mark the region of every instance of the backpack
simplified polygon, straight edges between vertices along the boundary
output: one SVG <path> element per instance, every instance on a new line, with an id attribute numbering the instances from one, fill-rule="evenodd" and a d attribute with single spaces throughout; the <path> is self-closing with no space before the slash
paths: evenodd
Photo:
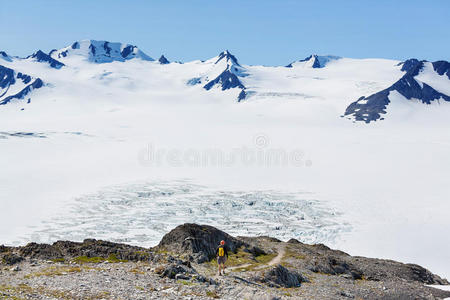
<path id="1" fill-rule="evenodd" d="M 218 252 L 219 257 L 223 257 L 225 254 L 223 247 L 219 247 Z"/>

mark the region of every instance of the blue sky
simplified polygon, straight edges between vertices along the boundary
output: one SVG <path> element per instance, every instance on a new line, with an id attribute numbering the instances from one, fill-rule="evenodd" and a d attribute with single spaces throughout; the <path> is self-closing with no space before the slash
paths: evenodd
<path id="1" fill-rule="evenodd" d="M 172 0 L 161 1 L 130 0 L 126 1 L 102 0 L 59 0 L 23 1 L 0 0 L 0 49 L 12 55 L 25 56 L 39 49 L 48 51 L 54 48 L 61 48 L 81 39 L 95 39 L 133 43 L 155 59 L 164 54 L 171 60 L 186 61 L 213 57 L 223 50 L 228 48 L 243 64 L 285 65 L 291 61 L 305 57 L 312 53 L 327 54 L 358 58 L 377 57 L 403 60 L 412 57 L 431 60 L 450 59 L 450 0 L 384 0 L 298 1 L 230 0 L 226 1 Z"/>

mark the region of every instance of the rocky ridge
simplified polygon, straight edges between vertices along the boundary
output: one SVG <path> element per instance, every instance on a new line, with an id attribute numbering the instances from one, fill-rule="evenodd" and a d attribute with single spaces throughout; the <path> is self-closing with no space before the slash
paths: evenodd
<path id="1" fill-rule="evenodd" d="M 450 292 L 434 288 L 427 285 L 449 285 L 448 281 L 420 266 L 387 260 L 353 256 L 338 250 L 333 250 L 322 244 L 308 245 L 292 239 L 287 242 L 268 237 L 234 237 L 212 226 L 192 224 L 184 224 L 177 227 L 163 237 L 158 246 L 151 248 L 145 248 L 91 239 L 87 239 L 82 242 L 58 241 L 51 245 L 31 243 L 21 247 L 0 246 L 0 298 L 11 299 L 219 299 L 443 299 L 450 296 Z M 214 255 L 216 245 L 223 238 L 231 250 L 225 276 L 217 276 Z"/>

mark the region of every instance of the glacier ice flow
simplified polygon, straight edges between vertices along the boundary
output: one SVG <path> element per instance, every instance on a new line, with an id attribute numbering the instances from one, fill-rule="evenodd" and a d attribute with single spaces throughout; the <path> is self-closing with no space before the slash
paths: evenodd
<path id="1" fill-rule="evenodd" d="M 127 185 L 111 186 L 95 193 L 79 197 L 63 211 L 52 218 L 44 221 L 30 232 L 29 236 L 21 237 L 24 242 L 30 241 L 51 242 L 64 239 L 81 241 L 86 238 L 95 238 L 129 243 L 142 246 L 155 246 L 164 234 L 176 226 L 187 222 L 213 225 L 234 235 L 269 235 L 284 240 L 294 237 L 307 243 L 326 243 L 333 242 L 341 232 L 350 231 L 351 225 L 343 220 L 341 213 L 315 199 L 313 194 L 303 192 L 297 193 L 286 193 L 270 190 L 260 191 L 218 190 L 184 181 L 175 181 L 171 182 L 160 182 L 138 183 Z"/>

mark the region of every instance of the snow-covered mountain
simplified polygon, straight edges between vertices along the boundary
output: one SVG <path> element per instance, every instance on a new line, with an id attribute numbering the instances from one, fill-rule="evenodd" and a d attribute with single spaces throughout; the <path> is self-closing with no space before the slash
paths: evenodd
<path id="1" fill-rule="evenodd" d="M 302 67 L 319 68 L 323 68 L 331 61 L 340 59 L 340 57 L 336 56 L 329 55 L 325 56 L 321 56 L 314 54 L 302 60 L 299 60 L 291 63 L 286 66 L 286 67 L 290 68 L 295 67 Z"/>
<path id="2" fill-rule="evenodd" d="M 227 50 L 222 52 L 216 57 L 205 62 L 206 65 L 211 65 L 207 72 L 187 81 L 191 85 L 202 84 L 204 89 L 209 90 L 215 88 L 219 88 L 222 90 L 237 89 L 241 90 L 237 98 L 239 102 L 246 98 L 246 88 L 240 78 L 246 77 L 248 75 L 246 69 L 241 66 L 235 56 L 234 56 Z"/>
<path id="3" fill-rule="evenodd" d="M 4 51 L 0 51 L 0 59 L 3 59 L 5 61 L 11 62 L 12 60 L 10 56 L 5 52 Z"/>
<path id="4" fill-rule="evenodd" d="M 70 46 L 57 50 L 53 50 L 50 52 L 50 56 L 55 59 L 63 61 L 67 61 L 74 58 L 85 60 L 98 63 L 106 63 L 116 61 L 124 61 L 136 58 L 147 61 L 153 61 L 153 59 L 147 55 L 134 45 L 113 42 L 92 40 L 83 40 L 75 42 Z"/>
<path id="5" fill-rule="evenodd" d="M 26 58 L 34 60 L 38 62 L 48 63 L 52 68 L 58 69 L 64 66 L 64 64 L 54 59 L 49 55 L 40 50 L 39 50 L 28 57 Z"/>
<path id="6" fill-rule="evenodd" d="M 168 64 L 171 62 L 163 55 L 161 55 L 161 56 L 158 60 L 159 63 L 162 64 Z"/>
<path id="7" fill-rule="evenodd" d="M 16 85 L 17 91 L 11 87 L 17 83 L 11 81 L 12 74 L 2 79 L 4 90 L 2 94 L 2 103 L 23 99 L 35 89 L 42 87 L 44 81 L 51 95 L 57 96 L 67 83 L 81 90 L 86 89 L 86 85 L 102 91 L 107 83 L 106 93 L 121 91 L 127 93 L 142 91 L 149 93 L 150 85 L 153 92 L 161 91 L 165 93 L 182 94 L 187 92 L 202 95 L 206 92 L 216 95 L 221 94 L 233 101 L 254 101 L 260 99 L 289 99 L 301 102 L 306 99 L 329 110 L 335 110 L 333 118 L 343 116 L 343 120 L 362 121 L 367 123 L 388 118 L 397 113 L 388 109 L 393 97 L 402 103 L 419 102 L 430 105 L 434 102 L 449 101 L 449 89 L 450 81 L 448 77 L 449 63 L 445 61 L 428 62 L 411 59 L 404 62 L 381 59 L 349 59 L 331 55 L 323 56 L 314 54 L 304 59 L 290 63 L 285 68 L 241 65 L 236 57 L 227 50 L 212 58 L 205 61 L 196 61 L 183 64 L 173 64 L 163 55 L 156 61 L 135 46 L 129 44 L 91 40 L 83 40 L 61 49 L 52 51 L 48 54 L 40 50 L 25 58 L 12 57 L 4 52 L 0 52 L 0 63 L 3 67 L 3 73 L 27 74 L 38 81 L 25 86 Z"/>
<path id="8" fill-rule="evenodd" d="M 450 102 L 450 63 L 446 61 L 434 61 L 436 62 L 419 61 L 416 59 L 411 59 L 398 64 L 402 66 L 401 71 L 406 72 L 400 79 L 388 88 L 371 95 L 367 97 L 363 96 L 351 104 L 346 110 L 345 115 L 353 117 L 356 121 L 364 121 L 367 123 L 378 120 L 383 120 L 382 115 L 386 114 L 386 110 L 391 101 L 392 96 L 399 101 L 419 101 L 425 104 L 430 104 L 434 101 L 445 101 Z"/>
<path id="9" fill-rule="evenodd" d="M 33 90 L 41 88 L 44 84 L 40 78 L 35 78 L 31 76 L 0 65 L 0 105 L 6 104 L 14 100 L 24 100 Z M 28 104 L 31 100 L 28 97 Z"/>

